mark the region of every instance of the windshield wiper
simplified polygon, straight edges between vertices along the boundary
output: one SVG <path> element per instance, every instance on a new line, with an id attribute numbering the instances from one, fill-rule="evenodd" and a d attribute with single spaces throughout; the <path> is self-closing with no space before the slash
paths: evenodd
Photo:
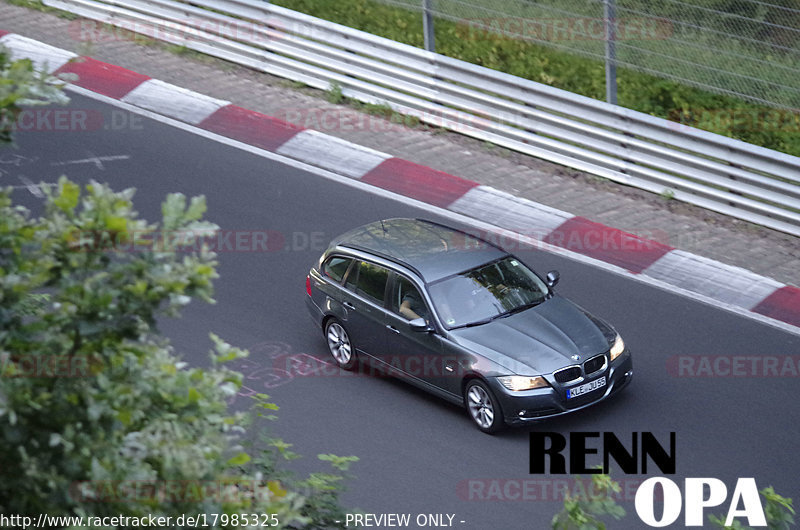
<path id="1" fill-rule="evenodd" d="M 542 299 L 537 301 L 532 302 L 518 306 L 506 312 L 494 315 L 490 317 L 454 327 L 450 329 L 455 329 L 473 327 L 483 325 L 497 319 L 506 317 L 541 304 L 546 299 Z"/>
<path id="2" fill-rule="evenodd" d="M 503 316 L 505 314 L 498 314 L 487 318 L 479 320 L 456 326 L 450 329 L 455 329 L 473 327 L 483 325 Z"/>
<path id="3" fill-rule="evenodd" d="M 473 327 L 478 326 L 489 323 L 490 322 L 501 316 L 502 315 L 495 315 L 491 317 L 490 317 L 480 320 L 468 323 L 461 326 L 459 327 Z"/>
<path id="4" fill-rule="evenodd" d="M 534 307 L 542 303 L 544 299 L 539 300 L 518 306 L 498 316 L 499 317 L 506 317 Z"/>

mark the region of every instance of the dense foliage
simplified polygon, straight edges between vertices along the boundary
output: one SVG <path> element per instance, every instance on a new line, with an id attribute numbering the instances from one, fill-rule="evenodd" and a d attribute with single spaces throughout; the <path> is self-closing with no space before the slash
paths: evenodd
<path id="1" fill-rule="evenodd" d="M 278 407 L 263 394 L 255 395 L 254 413 L 228 411 L 228 401 L 240 388 L 242 375 L 225 367 L 225 363 L 248 355 L 212 334 L 211 369 L 192 368 L 180 360 L 156 326 L 158 318 L 174 316 L 195 297 L 213 303 L 213 279 L 217 276 L 215 255 L 199 242 L 219 227 L 203 220 L 205 198 L 170 194 L 162 205 L 162 222 L 154 224 L 139 218 L 133 207 L 133 189 L 116 192 L 96 182 L 84 189 L 62 176 L 56 187 L 41 185 L 45 198 L 40 216 L 14 204 L 12 187 L 0 190 L 0 513 L 18 516 L 161 516 L 174 518 L 165 527 L 196 526 L 176 519 L 182 515 L 205 515 L 203 527 L 332 528 L 345 517 L 338 500 L 344 474 L 356 457 L 318 456 L 334 469 L 299 479 L 280 464 L 297 456 L 282 439 L 268 438 L 254 442 L 244 429 L 254 418 L 263 423 Z M 12 61 L 6 50 L 0 49 L 0 150 L 13 150 L 14 121 L 21 111 L 32 106 L 68 102 L 61 79 L 36 71 L 30 59 Z M 44 526 L 69 527 L 77 522 L 48 522 Z M 187 244 L 193 251 L 175 252 Z"/>
<path id="2" fill-rule="evenodd" d="M 172 194 L 163 202 L 161 223 L 151 224 L 137 217 L 132 204 L 133 190 L 118 192 L 95 182 L 83 189 L 62 176 L 57 188 L 48 190 L 43 215 L 36 217 L 12 202 L 11 189 L 0 192 L 0 421 L 0 513 L 66 515 L 155 515 L 260 513 L 275 514 L 281 526 L 330 527 L 331 514 L 340 514 L 336 496 L 341 488 L 338 474 L 316 474 L 298 481 L 285 474 L 276 480 L 287 444 L 271 439 L 253 459 L 242 446 L 246 413 L 229 413 L 226 403 L 239 388 L 242 375 L 226 368 L 224 363 L 247 354 L 212 335 L 211 369 L 192 368 L 178 358 L 155 326 L 159 318 L 176 315 L 193 297 L 212 302 L 212 281 L 216 276 L 214 254 L 201 247 L 197 252 L 175 252 L 175 245 L 194 244 L 193 238 L 217 229 L 203 219 L 205 199 Z M 353 459 L 320 455 L 342 471 Z M 259 395 L 257 409 L 268 412 L 278 408 Z"/>

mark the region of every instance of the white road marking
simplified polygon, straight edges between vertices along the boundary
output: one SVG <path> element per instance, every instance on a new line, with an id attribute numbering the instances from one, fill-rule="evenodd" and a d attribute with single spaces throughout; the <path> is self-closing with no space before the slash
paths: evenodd
<path id="1" fill-rule="evenodd" d="M 721 301 L 750 309 L 754 307 L 773 292 L 784 286 L 780 282 L 754 273 L 748 270 L 726 264 L 680 250 L 673 250 L 659 259 L 641 273 L 650 277 L 660 279 L 672 284 L 678 284 Z"/>
<path id="2" fill-rule="evenodd" d="M 8 153 L 0 155 L 0 164 L 4 165 L 8 165 L 16 167 L 22 167 L 23 165 L 35 163 L 38 159 L 38 157 L 34 157 L 32 158 L 17 154 L 9 154 Z"/>
<path id="3" fill-rule="evenodd" d="M 484 185 L 480 185 L 471 189 L 465 194 L 450 205 L 447 209 L 485 221 L 506 229 L 540 237 L 544 237 L 573 217 L 573 214 L 530 201 Z"/>
<path id="4" fill-rule="evenodd" d="M 313 130 L 305 130 L 298 133 L 278 148 L 277 152 L 282 155 L 330 169 L 353 178 L 360 178 L 373 169 L 386 159 L 391 158 L 391 155 L 365 147 Z"/>
<path id="5" fill-rule="evenodd" d="M 28 190 L 31 194 L 38 198 L 45 198 L 45 195 L 41 189 L 39 185 L 36 184 L 24 175 L 19 175 L 18 178 L 22 182 L 23 186 L 14 186 L 14 188 L 24 188 Z M 54 184 L 41 183 L 44 185 L 49 186 L 53 186 Z"/>
<path id="6" fill-rule="evenodd" d="M 82 159 L 59 162 L 54 162 L 50 165 L 58 166 L 93 163 L 97 169 L 101 170 L 101 171 L 106 169 L 102 162 L 107 162 L 119 160 L 125 160 L 130 158 L 130 155 L 119 155 L 95 156 L 89 152 L 90 157 Z"/>
<path id="7" fill-rule="evenodd" d="M 201 122 L 220 108 L 229 104 L 229 102 L 208 96 L 155 79 L 151 79 L 142 83 L 122 98 L 123 102 L 168 116 L 195 125 Z"/>

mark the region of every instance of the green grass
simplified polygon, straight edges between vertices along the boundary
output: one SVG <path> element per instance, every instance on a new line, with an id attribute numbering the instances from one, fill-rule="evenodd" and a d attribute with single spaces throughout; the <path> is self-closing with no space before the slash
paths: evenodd
<path id="1" fill-rule="evenodd" d="M 343 95 L 341 85 L 333 81 L 326 93 L 326 97 L 327 101 L 333 104 L 345 104 L 351 107 L 368 114 L 382 117 L 392 122 L 409 127 L 416 127 L 420 125 L 420 120 L 415 116 L 408 115 L 399 113 L 386 103 L 380 104 L 362 102 L 354 99 L 351 99 Z"/>
<path id="2" fill-rule="evenodd" d="M 800 13 L 796 11 L 796 0 L 774 0 L 769 7 L 755 0 L 684 0 L 680 1 L 616 0 L 617 15 L 620 31 L 617 52 L 619 61 L 641 69 L 647 73 L 660 72 L 675 79 L 687 80 L 702 88 L 707 85 L 722 91 L 729 90 L 784 106 L 800 108 L 800 90 L 795 81 L 800 74 Z M 590 0 L 436 0 L 433 5 L 438 18 L 469 21 L 463 23 L 478 29 L 480 24 L 511 37 L 547 41 L 551 48 L 598 59 L 604 56 L 603 6 L 601 2 Z M 420 0 L 377 0 L 387 4 L 404 4 L 409 9 L 419 10 Z"/>
<path id="3" fill-rule="evenodd" d="M 339 104 L 344 102 L 345 98 L 342 92 L 342 88 L 340 84 L 333 82 L 335 83 L 331 83 L 329 90 L 327 92 L 327 99 L 329 103 L 335 104 Z"/>
<path id="4" fill-rule="evenodd" d="M 621 106 L 780 151 L 800 156 L 800 115 L 713 92 L 624 68 L 618 68 L 618 101 Z M 605 100 L 605 70 L 603 61 L 558 50 L 528 41 L 515 39 L 487 32 L 476 32 L 475 28 L 444 19 L 435 19 L 436 51 L 442 54 L 597 99 Z M 420 11 L 395 7 L 372 0 L 273 0 L 275 4 L 418 47 L 424 47 Z M 493 0 L 493 7 L 512 0 Z M 708 54 L 708 49 L 697 52 Z"/>

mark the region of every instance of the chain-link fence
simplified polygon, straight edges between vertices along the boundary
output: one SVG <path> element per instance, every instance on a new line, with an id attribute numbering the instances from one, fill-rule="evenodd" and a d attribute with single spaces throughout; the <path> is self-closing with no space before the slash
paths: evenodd
<path id="1" fill-rule="evenodd" d="M 422 12 L 427 25 L 433 26 L 437 17 L 466 25 L 478 37 L 480 32 L 491 32 L 548 46 L 559 50 L 605 61 L 609 67 L 617 65 L 719 93 L 741 97 L 756 102 L 794 110 L 800 110 L 800 6 L 796 0 L 575 0 L 380 0 L 381 2 Z M 426 47 L 434 48 L 433 32 L 426 31 Z M 613 78 L 613 68 L 607 70 Z"/>

